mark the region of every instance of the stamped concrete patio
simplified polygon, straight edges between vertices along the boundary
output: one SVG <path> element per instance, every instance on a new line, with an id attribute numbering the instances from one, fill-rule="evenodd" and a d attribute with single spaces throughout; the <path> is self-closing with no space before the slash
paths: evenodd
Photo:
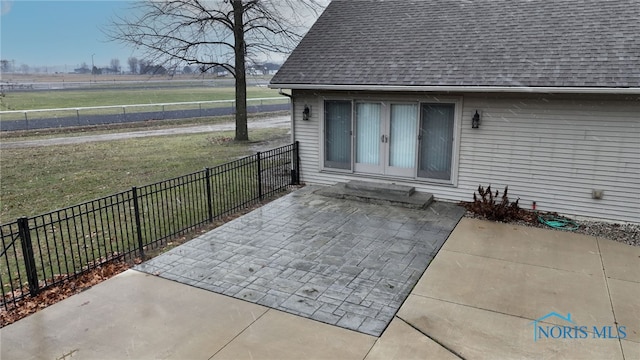
<path id="1" fill-rule="evenodd" d="M 140 265 L 136 269 L 161 277 L 341 327 L 376 336 L 382 333 L 464 213 L 463 208 L 447 203 L 434 203 L 424 210 L 378 205 L 355 201 L 335 199 L 315 194 L 316 187 L 307 187 L 272 202 L 242 217 L 223 225 L 204 235 Z"/>

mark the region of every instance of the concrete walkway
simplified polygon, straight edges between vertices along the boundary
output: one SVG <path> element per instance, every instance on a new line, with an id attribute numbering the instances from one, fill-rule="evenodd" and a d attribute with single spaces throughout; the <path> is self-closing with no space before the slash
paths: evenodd
<path id="1" fill-rule="evenodd" d="M 640 359 L 640 261 L 640 248 L 583 235 L 468 219 L 462 219 L 381 336 L 376 337 L 201 289 L 133 270 L 129 271 L 0 330 L 0 358 L 5 359 L 301 359 L 512 359 L 516 358 L 601 359 Z M 578 326 L 577 338 L 544 336 L 544 331 L 556 335 L 566 324 L 569 332 Z M 615 329 L 608 335 L 602 329 L 608 325 Z M 572 323 L 562 320 L 569 312 Z M 540 319 L 553 311 L 558 315 Z M 616 331 L 616 323 L 624 333 Z"/>
<path id="2" fill-rule="evenodd" d="M 444 347 L 461 359 L 640 359 L 640 248 L 604 239 L 564 232 L 467 219 L 463 219 L 458 225 L 369 355 L 380 354 L 379 359 L 419 358 L 419 354 L 428 354 L 434 348 L 441 352 Z M 569 314 L 573 323 L 563 320 Z M 542 319 L 553 311 L 557 314 Z M 622 328 L 623 332 L 616 331 L 616 325 Z"/>

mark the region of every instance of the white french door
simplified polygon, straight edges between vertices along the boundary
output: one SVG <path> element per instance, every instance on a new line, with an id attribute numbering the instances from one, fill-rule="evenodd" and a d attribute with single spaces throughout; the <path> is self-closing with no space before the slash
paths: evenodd
<path id="1" fill-rule="evenodd" d="M 355 110 L 355 172 L 414 177 L 417 159 L 418 104 L 409 104 L 382 102 L 356 102 Z"/>
<path id="2" fill-rule="evenodd" d="M 326 100 L 324 104 L 324 168 L 374 175 L 386 175 L 410 178 L 420 178 L 450 183 L 453 177 L 454 133 L 456 122 L 456 102 L 412 103 L 407 102 L 379 101 Z"/>

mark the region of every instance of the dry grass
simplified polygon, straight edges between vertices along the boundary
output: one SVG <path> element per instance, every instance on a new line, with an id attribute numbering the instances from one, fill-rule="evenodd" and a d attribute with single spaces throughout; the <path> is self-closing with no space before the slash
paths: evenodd
<path id="1" fill-rule="evenodd" d="M 2 165 L 0 175 L 0 195 L 2 202 L 0 213 L 0 223 L 11 221 L 20 216 L 31 216 L 104 196 L 128 189 L 132 186 L 138 186 L 186 174 L 223 163 L 251 154 L 254 143 L 287 137 L 287 129 L 262 129 L 249 132 L 253 142 L 243 143 L 217 140 L 233 138 L 233 132 L 165 136 L 59 146 L 19 149 L 1 149 L 0 155 Z"/>

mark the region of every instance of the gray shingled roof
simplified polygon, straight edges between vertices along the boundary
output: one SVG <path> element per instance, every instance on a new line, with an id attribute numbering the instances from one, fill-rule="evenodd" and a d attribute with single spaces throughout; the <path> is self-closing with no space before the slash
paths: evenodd
<path id="1" fill-rule="evenodd" d="M 282 84 L 424 86 L 607 87 L 640 87 L 640 0 L 585 0 L 581 1 L 549 0 L 482 0 L 478 1 L 450 0 L 333 0 L 271 81 L 271 86 Z"/>

